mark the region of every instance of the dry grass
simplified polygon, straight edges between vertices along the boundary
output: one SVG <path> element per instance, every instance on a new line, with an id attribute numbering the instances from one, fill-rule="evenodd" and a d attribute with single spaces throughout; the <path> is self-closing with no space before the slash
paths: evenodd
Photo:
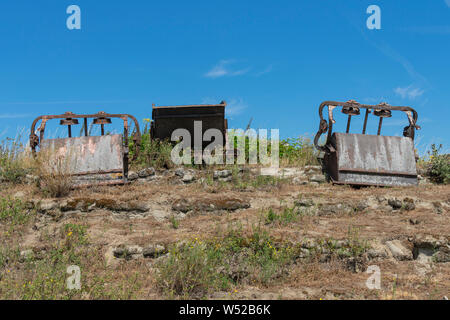
<path id="1" fill-rule="evenodd" d="M 40 151 L 35 160 L 35 168 L 34 172 L 38 179 L 38 187 L 44 196 L 55 198 L 67 196 L 73 187 L 73 180 L 70 173 L 71 157 L 71 153 L 62 155 L 57 154 L 53 151 Z"/>

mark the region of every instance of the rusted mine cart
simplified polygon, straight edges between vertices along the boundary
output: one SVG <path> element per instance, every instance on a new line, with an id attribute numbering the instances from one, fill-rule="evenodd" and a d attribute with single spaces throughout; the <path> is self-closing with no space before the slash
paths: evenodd
<path id="1" fill-rule="evenodd" d="M 177 129 L 184 129 L 188 130 L 191 136 L 191 140 L 192 148 L 194 148 L 194 122 L 198 122 L 201 121 L 202 136 L 209 129 L 218 129 L 223 135 L 223 142 L 225 143 L 226 139 L 227 125 L 227 121 L 225 118 L 225 112 L 226 102 L 222 101 L 220 104 L 214 105 L 191 105 L 169 106 L 157 106 L 153 105 L 151 129 L 151 135 L 152 139 L 158 139 L 162 140 L 167 139 L 171 142 L 172 133 Z M 203 148 L 207 146 L 210 142 L 206 141 L 203 144 Z"/>
<path id="2" fill-rule="evenodd" d="M 133 136 L 135 151 L 133 157 L 137 157 L 139 151 L 141 138 L 138 121 L 130 114 L 111 114 L 100 112 L 96 114 L 82 115 L 67 112 L 61 115 L 45 115 L 37 118 L 32 122 L 30 137 L 30 146 L 35 156 L 38 147 L 40 152 L 48 151 L 49 160 L 58 158 L 59 163 L 63 162 L 73 179 L 76 186 L 120 184 L 127 183 L 128 173 L 129 151 L 128 141 L 129 119 L 133 121 L 135 125 Z M 67 126 L 68 132 L 68 138 L 50 139 L 43 139 L 47 121 L 60 119 L 60 125 Z M 112 124 L 112 118 L 120 118 L 123 122 L 123 134 L 105 134 L 105 125 Z M 72 137 L 72 126 L 79 125 L 78 119 L 83 119 L 83 126 L 84 136 Z M 101 136 L 90 136 L 88 125 L 88 119 L 92 119 L 91 125 L 101 125 Z M 40 120 L 40 125 L 36 132 L 36 126 Z"/>
<path id="3" fill-rule="evenodd" d="M 410 107 L 392 106 L 385 103 L 377 105 L 364 105 L 351 100 L 346 102 L 326 101 L 321 104 L 319 108 L 320 123 L 319 128 L 314 140 L 315 147 L 324 153 L 323 161 L 324 167 L 333 182 L 337 184 L 386 186 L 412 186 L 418 183 L 417 177 L 416 160 L 414 145 L 415 130 L 421 128 L 417 125 L 418 113 Z M 403 136 L 385 136 L 381 135 L 383 119 L 392 117 L 392 111 L 400 111 L 406 114 L 410 124 L 403 129 Z M 346 133 L 333 133 L 333 126 L 335 122 L 332 111 L 336 108 L 341 108 L 341 112 L 348 116 Z M 360 116 L 361 109 L 365 109 L 364 122 L 361 134 L 349 133 L 352 116 Z M 377 135 L 366 134 L 368 117 L 371 112 L 379 118 L 379 122 Z M 327 133 L 325 145 L 318 145 L 321 135 Z M 323 118 L 323 109 L 328 106 L 328 121 Z"/>

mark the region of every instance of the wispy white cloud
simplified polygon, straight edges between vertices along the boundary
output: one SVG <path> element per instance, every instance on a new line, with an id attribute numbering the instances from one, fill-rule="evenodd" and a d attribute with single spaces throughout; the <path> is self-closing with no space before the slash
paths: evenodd
<path id="1" fill-rule="evenodd" d="M 407 98 L 411 100 L 413 100 L 417 98 L 418 97 L 422 96 L 425 91 L 417 87 L 415 87 L 412 85 L 405 87 L 398 87 L 394 89 L 395 94 L 396 94 L 402 98 L 404 99 Z"/>
<path id="2" fill-rule="evenodd" d="M 222 60 L 217 64 L 209 71 L 205 74 L 205 77 L 210 78 L 217 78 L 225 76 L 237 76 L 245 74 L 251 69 L 249 68 L 235 70 L 230 66 L 236 61 L 232 60 Z"/>
<path id="3" fill-rule="evenodd" d="M 13 119 L 24 118 L 31 117 L 34 115 L 30 114 L 17 114 L 7 113 L 5 114 L 0 114 L 0 119 Z"/>
<path id="4" fill-rule="evenodd" d="M 241 98 L 233 98 L 228 101 L 227 99 L 226 114 L 229 116 L 235 116 L 241 114 L 244 110 L 248 108 L 248 104 Z M 214 98 L 209 97 L 207 98 L 203 98 L 202 100 L 202 104 L 217 104 L 219 100 L 220 102 L 224 99 Z"/>
<path id="5" fill-rule="evenodd" d="M 226 111 L 228 115 L 233 116 L 235 116 L 241 114 L 244 110 L 248 108 L 248 104 L 244 102 L 244 100 L 240 98 L 238 99 L 231 99 L 230 101 L 227 105 Z"/>
<path id="6" fill-rule="evenodd" d="M 268 65 L 270 66 L 266 67 L 263 71 L 256 73 L 257 78 L 258 77 L 271 72 L 273 69 L 273 65 Z"/>
<path id="7" fill-rule="evenodd" d="M 445 2 L 450 9 L 450 0 L 445 0 Z"/>
<path id="8" fill-rule="evenodd" d="M 344 12 L 351 12 L 349 11 L 345 11 L 339 10 L 339 11 L 355 29 L 359 31 L 364 40 L 384 55 L 400 64 L 403 68 L 410 76 L 416 83 L 420 83 L 424 86 L 431 87 L 427 79 L 423 75 L 416 71 L 416 70 L 410 61 L 385 42 L 383 41 L 375 41 L 369 34 L 366 29 L 356 22 L 359 19 L 355 19 L 355 16 Z"/>

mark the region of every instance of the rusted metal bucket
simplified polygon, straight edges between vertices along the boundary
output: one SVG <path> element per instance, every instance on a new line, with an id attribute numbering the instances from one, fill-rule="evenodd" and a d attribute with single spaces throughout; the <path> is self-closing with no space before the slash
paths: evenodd
<path id="1" fill-rule="evenodd" d="M 414 139 L 415 129 L 421 129 L 417 124 L 418 114 L 413 108 L 405 107 L 391 106 L 385 103 L 377 105 L 363 105 L 351 100 L 347 102 L 326 101 L 322 103 L 319 108 L 320 121 L 319 130 L 315 136 L 314 143 L 317 149 L 324 152 L 323 161 L 324 166 L 333 183 L 340 184 L 388 186 L 410 186 L 417 185 L 416 157 L 414 147 Z M 392 111 L 400 111 L 405 112 L 410 124 L 403 129 L 403 137 L 393 136 L 382 136 L 381 131 L 383 119 L 390 117 Z M 338 107 L 342 107 L 342 112 L 348 116 L 347 128 L 346 133 L 333 133 L 332 128 L 335 121 L 333 117 L 333 110 Z M 362 134 L 349 133 L 351 118 L 360 114 L 360 109 L 366 109 Z M 367 135 L 366 131 L 368 116 L 372 111 L 376 116 L 380 117 L 377 135 Z M 319 139 L 323 133 L 328 133 L 325 145 L 319 145 Z M 324 106 L 328 106 L 328 122 L 323 117 L 323 110 Z"/>
<path id="2" fill-rule="evenodd" d="M 153 105 L 152 116 L 153 121 L 151 125 L 151 135 L 153 139 L 158 139 L 162 140 L 166 139 L 171 140 L 172 134 L 176 129 L 187 129 L 191 135 L 192 147 L 194 149 L 194 121 L 201 121 L 202 127 L 202 136 L 209 129 L 217 129 L 223 133 L 224 142 L 226 138 L 227 126 L 227 121 L 225 118 L 225 112 L 226 102 L 222 101 L 220 104 L 214 105 L 192 105 L 170 106 L 157 106 Z M 207 146 L 211 142 L 203 142 L 203 148 Z"/>
<path id="3" fill-rule="evenodd" d="M 40 152 L 49 151 L 49 157 L 52 159 L 62 159 L 65 168 L 73 178 L 74 184 L 78 186 L 121 184 L 127 183 L 128 173 L 128 118 L 135 122 L 135 130 L 133 137 L 135 150 L 134 157 L 137 157 L 139 150 L 141 137 L 138 122 L 133 116 L 126 114 L 107 114 L 103 112 L 90 115 L 78 115 L 68 112 L 62 115 L 53 115 L 41 116 L 35 119 L 31 127 L 30 144 L 33 154 L 36 154 L 36 148 L 40 147 Z M 47 120 L 60 119 L 60 124 L 68 126 L 68 138 L 52 139 L 44 139 L 44 134 Z M 104 135 L 104 125 L 111 123 L 111 118 L 119 118 L 123 120 L 123 134 Z M 84 136 L 78 137 L 72 137 L 72 126 L 77 124 L 80 117 L 84 122 Z M 88 119 L 93 119 L 92 124 L 96 124 L 101 126 L 101 136 L 89 136 L 88 129 Z M 38 121 L 42 121 L 38 129 L 39 133 L 39 138 L 36 134 L 36 126 Z"/>

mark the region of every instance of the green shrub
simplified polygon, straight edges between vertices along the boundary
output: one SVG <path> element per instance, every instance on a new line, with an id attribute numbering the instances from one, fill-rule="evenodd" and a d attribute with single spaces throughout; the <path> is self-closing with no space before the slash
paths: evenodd
<path id="1" fill-rule="evenodd" d="M 150 131 L 147 123 L 141 136 L 141 144 L 139 153 L 138 158 L 134 160 L 133 165 L 139 167 L 171 168 L 173 167 L 173 163 L 171 160 L 171 153 L 173 146 L 171 142 L 166 140 L 162 141 L 158 139 L 151 139 Z M 129 140 L 130 148 L 130 158 L 134 157 L 134 143 L 130 136 Z"/>
<path id="2" fill-rule="evenodd" d="M 315 148 L 309 139 L 302 137 L 297 138 L 290 138 L 280 141 L 280 163 L 286 165 L 306 166 L 307 165 L 318 165 L 319 163 L 317 159 L 317 152 Z"/>
<path id="3" fill-rule="evenodd" d="M 427 166 L 427 173 L 433 182 L 437 183 L 450 184 L 450 155 L 448 154 L 443 155 L 439 154 L 442 148 L 442 144 L 438 147 L 434 144 L 431 145 L 431 151 L 428 152 L 429 156 L 429 162 Z"/>

